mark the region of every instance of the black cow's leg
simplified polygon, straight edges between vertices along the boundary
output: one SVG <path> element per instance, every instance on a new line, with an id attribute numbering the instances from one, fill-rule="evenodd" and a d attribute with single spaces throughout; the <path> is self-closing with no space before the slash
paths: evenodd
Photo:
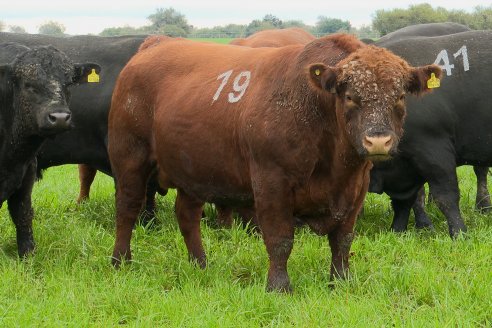
<path id="1" fill-rule="evenodd" d="M 425 188 L 422 186 L 419 191 L 417 197 L 417 198 L 412 208 L 415 216 L 415 226 L 417 229 L 428 228 L 433 229 L 433 225 L 431 220 L 428 217 L 425 211 Z"/>
<path id="2" fill-rule="evenodd" d="M 8 200 L 8 208 L 12 219 L 15 225 L 16 229 L 18 252 L 19 256 L 23 257 L 33 251 L 35 246 L 32 228 L 33 210 L 31 200 L 32 189 L 33 187 L 36 175 L 36 163 L 35 159 L 28 167 L 22 182 L 21 186 Z"/>
<path id="3" fill-rule="evenodd" d="M 227 228 L 231 228 L 233 223 L 233 211 L 231 207 L 225 206 L 215 205 L 217 212 L 217 223 L 219 227 Z"/>
<path id="4" fill-rule="evenodd" d="M 477 210 L 482 212 L 491 210 L 492 207 L 490 197 L 487 186 L 487 176 L 489 169 L 488 167 L 474 166 L 473 168 L 477 178 L 477 187 L 476 202 L 475 207 Z"/>
<path id="5" fill-rule="evenodd" d="M 206 256 L 202 244 L 200 228 L 200 220 L 201 220 L 204 202 L 198 200 L 188 195 L 180 189 L 178 189 L 175 206 L 176 213 L 180 230 L 188 250 L 190 260 L 195 261 L 201 268 L 205 268 L 206 264 Z"/>
<path id="6" fill-rule="evenodd" d="M 95 178 L 97 171 L 98 170 L 86 164 L 78 164 L 79 177 L 80 187 L 79 195 L 77 200 L 77 204 L 79 204 L 83 201 L 89 199 L 91 185 Z"/>
<path id="7" fill-rule="evenodd" d="M 452 238 L 456 237 L 461 232 L 466 232 L 466 227 L 462 219 L 459 207 L 459 199 L 460 195 L 457 181 L 456 170 L 451 170 L 451 172 L 446 172 L 446 174 L 440 175 L 437 174 L 429 179 L 428 181 L 430 189 L 439 208 L 446 217 L 448 223 L 449 233 Z"/>
<path id="8" fill-rule="evenodd" d="M 392 207 L 394 211 L 394 216 L 392 224 L 391 229 L 396 232 L 403 232 L 407 230 L 408 223 L 409 219 L 410 210 L 415 202 L 417 197 L 417 193 L 409 198 L 403 199 L 397 199 L 393 198 L 391 199 Z"/>

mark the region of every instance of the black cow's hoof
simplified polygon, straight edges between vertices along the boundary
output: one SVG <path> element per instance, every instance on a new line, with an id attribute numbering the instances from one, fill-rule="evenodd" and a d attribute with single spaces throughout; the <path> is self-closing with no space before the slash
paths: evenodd
<path id="1" fill-rule="evenodd" d="M 405 226 L 396 225 L 392 225 L 391 228 L 392 231 L 395 232 L 400 233 L 405 232 L 407 231 L 407 227 Z"/>
<path id="2" fill-rule="evenodd" d="M 422 229 L 435 230 L 433 225 L 432 222 L 416 222 L 415 227 L 415 228 L 420 230 Z"/>
<path id="3" fill-rule="evenodd" d="M 453 239 L 457 239 L 460 235 L 464 235 L 467 231 L 467 229 L 465 225 L 463 224 L 461 224 L 455 227 L 449 227 L 449 233 L 451 238 Z"/>
<path id="4" fill-rule="evenodd" d="M 27 241 L 20 244 L 18 244 L 18 253 L 20 258 L 25 258 L 34 252 L 35 246 L 34 242 L 32 241 Z"/>

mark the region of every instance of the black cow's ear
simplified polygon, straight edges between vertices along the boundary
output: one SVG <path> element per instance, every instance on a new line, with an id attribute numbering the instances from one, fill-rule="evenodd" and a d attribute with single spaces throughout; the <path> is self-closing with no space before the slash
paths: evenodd
<path id="1" fill-rule="evenodd" d="M 407 92 L 418 95 L 431 91 L 434 88 L 438 88 L 440 85 L 440 80 L 442 76 L 442 69 L 437 65 L 434 64 L 420 67 L 411 67 L 410 78 L 407 84 Z"/>
<path id="2" fill-rule="evenodd" d="M 75 73 L 73 79 L 73 83 L 84 83 L 99 82 L 99 74 L 102 68 L 98 64 L 92 63 L 78 63 L 74 65 Z"/>
<path id="3" fill-rule="evenodd" d="M 310 65 L 308 69 L 309 79 L 312 85 L 317 88 L 331 92 L 331 93 L 335 93 L 337 77 L 337 73 L 335 69 L 320 63 Z"/>
<path id="4" fill-rule="evenodd" d="M 12 90 L 12 76 L 13 78 L 12 70 L 12 66 L 8 64 L 5 65 L 0 65 L 0 107 L 2 107 L 6 104 L 8 104 L 10 100 L 11 102 Z"/>

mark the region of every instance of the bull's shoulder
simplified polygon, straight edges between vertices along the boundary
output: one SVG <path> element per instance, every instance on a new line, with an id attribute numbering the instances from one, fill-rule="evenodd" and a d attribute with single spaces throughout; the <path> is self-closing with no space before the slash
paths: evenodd
<path id="1" fill-rule="evenodd" d="M 306 45 L 306 53 L 316 54 L 322 53 L 327 51 L 340 51 L 346 53 L 352 53 L 356 51 L 361 48 L 367 47 L 367 45 L 352 35 L 343 33 L 337 33 L 316 39 Z"/>
<path id="2" fill-rule="evenodd" d="M 179 40 L 185 40 L 182 38 L 175 38 L 164 35 L 154 35 L 147 37 L 140 46 L 138 50 L 138 52 L 145 50 L 160 44 Z"/>

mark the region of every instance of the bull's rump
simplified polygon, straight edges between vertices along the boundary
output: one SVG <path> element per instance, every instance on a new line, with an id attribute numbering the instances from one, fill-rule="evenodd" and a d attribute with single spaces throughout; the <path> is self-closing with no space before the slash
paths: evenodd
<path id="1" fill-rule="evenodd" d="M 206 201 L 213 201 L 229 198 L 242 201 L 252 196 L 249 170 L 250 152 L 244 138 L 249 129 L 258 124 L 258 120 L 268 120 L 268 105 L 271 95 L 272 84 L 285 68 L 278 65 L 278 57 L 292 54 L 293 50 L 265 49 L 256 49 L 172 40 L 147 49 L 137 54 L 122 72 L 113 99 L 112 113 L 117 120 L 124 120 L 124 124 L 117 125 L 127 130 L 120 133 L 129 132 L 148 141 L 151 146 L 151 157 L 156 158 L 159 169 L 159 182 L 163 188 L 178 187 Z"/>

